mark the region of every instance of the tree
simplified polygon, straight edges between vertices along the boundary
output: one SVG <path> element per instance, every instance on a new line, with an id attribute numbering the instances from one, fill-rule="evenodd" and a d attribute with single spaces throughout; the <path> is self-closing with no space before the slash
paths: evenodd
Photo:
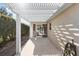
<path id="1" fill-rule="evenodd" d="M 16 23 L 14 19 L 11 17 L 12 15 L 10 12 L 9 16 L 6 10 L 7 9 L 2 7 L 0 10 L 0 37 L 4 38 L 3 39 L 3 42 L 5 42 L 7 38 L 8 37 L 13 38 L 15 34 Z"/>
<path id="2" fill-rule="evenodd" d="M 14 19 L 12 17 L 13 14 L 9 13 L 8 14 L 6 10 L 5 9 L 7 8 L 1 8 L 0 11 L 0 36 L 3 40 L 3 44 L 4 43 L 8 40 L 7 39 L 11 40 L 15 39 L 16 35 L 16 23 Z M 23 24 L 21 26 L 22 29 L 21 30 L 22 35 L 25 35 L 29 33 L 29 27 Z"/>

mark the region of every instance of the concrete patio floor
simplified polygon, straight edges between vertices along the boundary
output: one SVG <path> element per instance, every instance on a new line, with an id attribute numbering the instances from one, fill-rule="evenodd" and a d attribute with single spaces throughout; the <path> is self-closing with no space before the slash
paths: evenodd
<path id="1" fill-rule="evenodd" d="M 21 56 L 61 56 L 62 55 L 61 51 L 56 48 L 51 42 L 49 42 L 51 41 L 46 38 L 36 37 L 38 38 L 30 39 L 28 41 L 23 48 L 21 54 Z"/>

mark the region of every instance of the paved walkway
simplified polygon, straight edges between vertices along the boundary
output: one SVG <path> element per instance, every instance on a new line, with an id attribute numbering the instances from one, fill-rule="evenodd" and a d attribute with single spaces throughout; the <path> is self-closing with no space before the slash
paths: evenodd
<path id="1" fill-rule="evenodd" d="M 28 41 L 23 48 L 21 54 L 21 56 L 57 56 L 61 55 L 61 52 L 57 49 L 56 48 L 47 38 L 41 38 L 40 37 L 33 39 L 29 39 Z"/>

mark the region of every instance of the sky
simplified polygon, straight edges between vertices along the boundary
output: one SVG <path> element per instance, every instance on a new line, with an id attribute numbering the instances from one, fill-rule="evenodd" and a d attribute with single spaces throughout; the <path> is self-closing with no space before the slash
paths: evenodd
<path id="1" fill-rule="evenodd" d="M 3 7 L 5 7 L 8 13 L 12 13 L 13 14 L 13 18 L 16 19 L 16 14 L 11 11 L 11 9 L 9 9 L 9 8 L 6 4 L 2 3 L 0 3 L 0 8 Z"/>
<path id="2" fill-rule="evenodd" d="M 5 4 L 1 3 L 0 4 L 0 8 L 3 7 L 7 7 Z"/>

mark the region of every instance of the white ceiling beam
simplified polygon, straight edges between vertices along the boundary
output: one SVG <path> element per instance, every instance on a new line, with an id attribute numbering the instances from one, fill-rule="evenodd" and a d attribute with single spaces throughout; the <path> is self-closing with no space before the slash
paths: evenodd
<path id="1" fill-rule="evenodd" d="M 22 6 L 20 6 L 20 4 L 15 3 L 17 4 L 14 3 L 10 4 L 12 3 L 7 4 L 11 7 L 11 9 L 21 16 L 25 19 L 27 19 L 29 21 L 30 20 L 31 21 L 36 21 L 40 20 L 40 21 L 44 20 L 45 22 L 50 16 L 51 18 L 51 14 L 52 16 L 57 10 L 58 8 L 59 10 L 60 5 L 59 7 L 57 3 L 32 3 L 28 4 L 30 3 L 26 4 L 26 3 L 22 5 L 21 3 Z M 32 15 L 33 15 L 33 16 L 32 17 Z M 37 16 L 36 17 L 36 15 L 37 15 Z M 41 15 L 41 16 L 40 17 L 40 15 Z M 29 17 L 28 18 L 28 16 L 29 16 Z M 35 19 L 36 20 L 34 20 L 34 19 Z"/>

